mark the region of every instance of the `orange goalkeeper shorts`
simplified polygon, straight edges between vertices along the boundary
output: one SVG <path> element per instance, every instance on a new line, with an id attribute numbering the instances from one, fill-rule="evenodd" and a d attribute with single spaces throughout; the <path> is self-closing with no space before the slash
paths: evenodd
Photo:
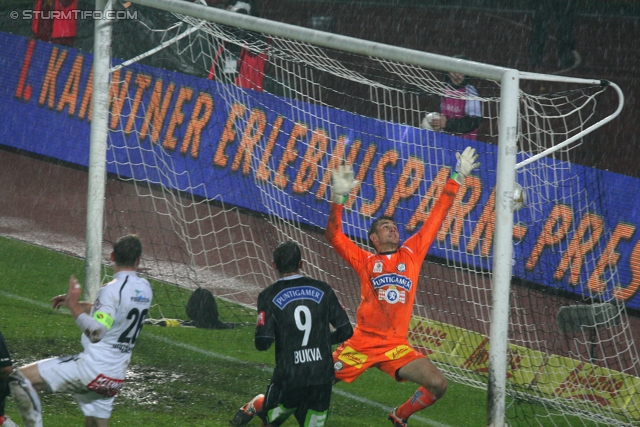
<path id="1" fill-rule="evenodd" d="M 375 367 L 386 373 L 397 381 L 404 381 L 395 374 L 399 369 L 412 361 L 426 356 L 412 348 L 407 340 L 395 341 L 391 342 L 356 331 L 353 336 L 338 347 L 333 353 L 334 367 L 336 380 L 351 382 L 364 372 L 371 367 Z"/>

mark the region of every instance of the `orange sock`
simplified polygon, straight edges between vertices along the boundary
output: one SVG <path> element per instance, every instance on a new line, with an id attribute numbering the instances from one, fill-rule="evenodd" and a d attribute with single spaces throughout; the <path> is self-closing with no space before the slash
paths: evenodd
<path id="1" fill-rule="evenodd" d="M 407 401 L 396 409 L 396 415 L 405 420 L 407 420 L 412 414 L 432 405 L 437 399 L 432 393 L 422 386 L 417 389 L 413 396 Z"/>
<path id="2" fill-rule="evenodd" d="M 255 409 L 256 413 L 262 411 L 265 397 L 264 394 L 259 394 L 253 398 L 251 403 Z"/>

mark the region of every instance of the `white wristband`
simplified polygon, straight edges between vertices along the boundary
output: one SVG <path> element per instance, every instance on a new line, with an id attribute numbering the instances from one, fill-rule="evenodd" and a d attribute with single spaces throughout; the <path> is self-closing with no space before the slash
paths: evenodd
<path id="1" fill-rule="evenodd" d="M 90 317 L 87 313 L 82 313 L 74 320 L 82 332 L 86 334 L 90 341 L 94 343 L 100 341 L 108 329 L 106 327 Z"/>

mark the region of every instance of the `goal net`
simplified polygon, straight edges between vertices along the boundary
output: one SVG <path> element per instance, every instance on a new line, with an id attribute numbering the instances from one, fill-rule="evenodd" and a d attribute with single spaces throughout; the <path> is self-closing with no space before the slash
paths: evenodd
<path id="1" fill-rule="evenodd" d="M 304 273 L 332 285 L 353 319 L 360 296 L 357 276 L 323 238 L 330 202 L 330 171 L 343 161 L 353 165 L 359 185 L 346 201 L 344 232 L 368 251 L 367 230 L 374 217 L 392 214 L 404 240 L 421 226 L 456 164 L 456 153 L 471 145 L 480 154 L 481 169 L 467 178 L 422 267 L 409 338 L 416 348 L 430 357 L 450 380 L 486 390 L 488 377 L 496 206 L 513 203 L 511 194 L 496 194 L 499 151 L 500 109 L 504 94 L 499 80 L 482 77 L 482 66 L 459 60 L 470 80 L 477 92 L 451 92 L 445 67 L 435 57 L 433 68 L 333 47 L 267 31 L 249 30 L 195 17 L 134 4 L 128 6 L 138 19 L 114 22 L 113 33 L 104 243 L 130 232 L 139 233 L 145 244 L 144 272 L 158 281 L 153 318 L 187 320 L 184 307 L 193 290 L 204 287 L 215 295 L 223 322 L 252 322 L 257 294 L 277 278 L 271 264 L 271 250 L 283 240 L 295 240 L 303 249 Z M 506 379 L 506 414 L 510 425 L 637 425 L 640 421 L 640 383 L 633 327 L 638 320 L 627 313 L 634 302 L 632 250 L 628 244 L 634 230 L 623 221 L 631 208 L 623 204 L 625 178 L 580 165 L 581 146 L 590 143 L 590 127 L 616 114 L 618 93 L 605 83 L 542 78 L 522 73 L 518 104 L 516 181 L 523 187 L 526 201 L 514 217 Z M 424 129 L 421 124 L 427 112 L 439 111 L 443 97 L 481 106 L 481 122 L 474 140 L 457 133 Z M 331 37 L 317 32 L 320 41 Z"/>

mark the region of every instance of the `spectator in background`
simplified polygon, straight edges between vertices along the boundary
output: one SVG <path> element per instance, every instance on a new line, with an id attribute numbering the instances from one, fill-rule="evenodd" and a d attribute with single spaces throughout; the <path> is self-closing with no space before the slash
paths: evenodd
<path id="1" fill-rule="evenodd" d="M 77 0 L 36 0 L 34 6 L 34 12 L 32 20 L 32 30 L 35 39 L 62 45 L 73 46 L 76 35 L 76 16 L 74 12 L 77 8 Z"/>
<path id="2" fill-rule="evenodd" d="M 256 53 L 248 49 L 246 45 L 240 45 L 224 41 L 220 43 L 211 66 L 208 78 L 232 84 L 245 88 L 262 91 L 264 82 L 264 71 L 267 60 L 268 41 L 258 34 L 237 28 L 234 30 L 238 39 L 253 46 L 258 48 L 260 52 Z M 228 11 L 259 17 L 259 12 L 252 0 L 232 0 L 227 7 Z"/>
<path id="3" fill-rule="evenodd" d="M 454 72 L 450 72 L 445 75 L 445 81 L 446 85 L 444 95 L 441 99 L 440 114 L 430 120 L 430 125 L 433 130 L 456 134 L 466 139 L 477 140 L 478 129 L 482 121 L 482 108 L 481 103 L 478 98 L 478 93 L 475 87 L 469 83 L 468 77 L 460 73 Z M 469 59 L 463 55 L 456 55 L 455 58 L 467 60 Z"/>
<path id="4" fill-rule="evenodd" d="M 575 48 L 575 40 L 573 34 L 573 29 L 577 0 L 533 0 L 534 11 L 529 49 L 531 65 L 535 66 L 539 66 L 541 61 L 544 49 L 548 36 L 549 26 L 554 15 L 556 19 L 556 35 L 558 62 L 559 68 L 563 69 L 572 68 L 576 66 L 581 62 L 581 58 Z"/>
<path id="5" fill-rule="evenodd" d="M 17 425 L 6 416 L 4 411 L 5 409 L 6 398 L 9 396 L 10 392 L 8 381 L 9 376 L 13 370 L 11 357 L 2 333 L 0 331 L 0 426 L 5 427 L 17 427 Z"/>

